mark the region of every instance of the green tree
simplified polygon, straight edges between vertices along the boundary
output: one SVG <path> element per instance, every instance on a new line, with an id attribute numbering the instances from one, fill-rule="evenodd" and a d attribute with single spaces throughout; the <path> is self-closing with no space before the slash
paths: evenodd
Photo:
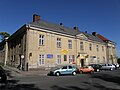
<path id="1" fill-rule="evenodd" d="M 10 34 L 6 32 L 0 32 L 1 40 L 3 40 L 7 37 L 10 37 Z"/>

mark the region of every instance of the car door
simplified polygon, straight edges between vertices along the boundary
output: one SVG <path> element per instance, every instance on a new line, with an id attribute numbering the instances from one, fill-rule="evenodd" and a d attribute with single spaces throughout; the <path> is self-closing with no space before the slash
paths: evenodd
<path id="1" fill-rule="evenodd" d="M 73 67 L 72 66 L 68 66 L 67 74 L 72 74 L 73 70 Z"/>
<path id="2" fill-rule="evenodd" d="M 61 69 L 61 74 L 67 74 L 68 73 L 67 66 L 63 66 Z"/>

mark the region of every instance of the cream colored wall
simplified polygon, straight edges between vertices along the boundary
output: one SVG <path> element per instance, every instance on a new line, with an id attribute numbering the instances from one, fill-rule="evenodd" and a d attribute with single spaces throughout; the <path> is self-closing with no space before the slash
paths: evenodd
<path id="1" fill-rule="evenodd" d="M 106 63 L 106 46 L 103 44 L 97 42 L 90 42 L 91 41 L 87 42 L 86 40 L 85 44 L 86 42 L 86 46 L 84 47 L 86 47 L 85 52 L 87 52 L 89 56 L 88 61 L 89 59 L 88 63 Z M 91 56 L 96 56 L 96 59 L 95 60 L 91 60 L 90 57 Z M 92 49 L 90 52 L 89 45 L 91 43 L 92 45 Z M 96 48 L 97 44 L 99 48 L 99 51 L 96 50 L 97 46 Z M 102 51 L 102 46 L 104 46 L 104 51 Z M 105 60 L 103 60 L 103 57 L 105 57 Z M 98 58 L 99 58 L 99 59 L 98 60 Z"/>
<path id="2" fill-rule="evenodd" d="M 89 56 L 90 57 L 86 58 L 85 62 L 86 64 L 95 63 L 106 63 L 106 48 L 105 44 L 100 43 L 91 41 L 83 40 L 79 40 L 78 38 L 77 43 L 77 52 L 83 53 L 87 53 Z M 85 49 L 81 51 L 80 48 L 80 42 L 83 42 L 84 48 Z M 90 56 L 96 56 L 96 60 L 92 60 L 91 61 Z M 90 42 L 92 45 L 92 49 L 90 52 L 89 46 Z M 97 52 L 96 48 L 97 44 L 99 47 L 99 51 Z M 102 51 L 102 46 L 104 46 L 104 51 Z M 105 57 L 105 60 L 103 60 L 103 57 Z M 99 61 L 98 59 L 99 57 Z"/>
<path id="3" fill-rule="evenodd" d="M 49 67 L 57 65 L 57 55 L 61 55 L 61 62 L 62 66 L 64 64 L 68 64 L 69 62 L 69 55 L 75 55 L 75 44 L 74 40 L 75 42 L 74 38 L 72 38 L 56 34 L 48 33 L 35 30 L 29 30 L 29 38 L 28 43 L 29 41 L 28 48 L 28 53 L 29 61 L 28 59 L 29 67 L 33 68 L 31 67 L 35 67 L 44 66 Z M 40 33 L 42 36 L 43 34 L 45 38 L 45 42 L 44 46 L 39 46 L 39 37 Z M 45 56 L 45 63 L 44 65 L 40 65 L 39 62 L 39 54 L 44 54 Z M 66 53 L 67 57 L 67 61 L 64 61 L 64 56 L 63 58 L 62 50 L 68 50 L 68 53 Z M 61 38 L 61 45 L 62 43 L 61 47 L 62 46 L 61 48 L 57 48 L 57 38 Z M 68 49 L 68 40 L 72 40 L 72 49 Z M 53 54 L 53 58 L 47 58 L 47 54 Z M 32 53 L 32 56 L 29 56 L 30 53 Z"/>

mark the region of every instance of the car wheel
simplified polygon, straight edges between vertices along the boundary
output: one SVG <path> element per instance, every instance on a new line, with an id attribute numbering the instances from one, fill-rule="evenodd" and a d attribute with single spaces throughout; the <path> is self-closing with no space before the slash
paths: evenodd
<path id="1" fill-rule="evenodd" d="M 111 72 L 113 69 L 114 68 L 110 68 Z"/>
<path id="2" fill-rule="evenodd" d="M 101 70 L 97 69 L 96 71 L 99 72 Z"/>
<path id="3" fill-rule="evenodd" d="M 84 72 L 80 70 L 79 73 L 82 74 Z"/>
<path id="4" fill-rule="evenodd" d="M 94 71 L 90 71 L 91 74 L 95 72 Z"/>
<path id="5" fill-rule="evenodd" d="M 60 73 L 58 72 L 57 71 L 55 75 L 57 76 L 60 76 Z"/>
<path id="6" fill-rule="evenodd" d="M 75 70 L 72 74 L 74 77 L 76 74 Z"/>

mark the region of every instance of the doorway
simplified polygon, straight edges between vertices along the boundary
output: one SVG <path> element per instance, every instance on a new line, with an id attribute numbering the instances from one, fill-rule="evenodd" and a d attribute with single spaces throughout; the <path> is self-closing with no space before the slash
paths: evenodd
<path id="1" fill-rule="evenodd" d="M 83 68 L 84 64 L 84 59 L 81 59 L 81 65 Z"/>

